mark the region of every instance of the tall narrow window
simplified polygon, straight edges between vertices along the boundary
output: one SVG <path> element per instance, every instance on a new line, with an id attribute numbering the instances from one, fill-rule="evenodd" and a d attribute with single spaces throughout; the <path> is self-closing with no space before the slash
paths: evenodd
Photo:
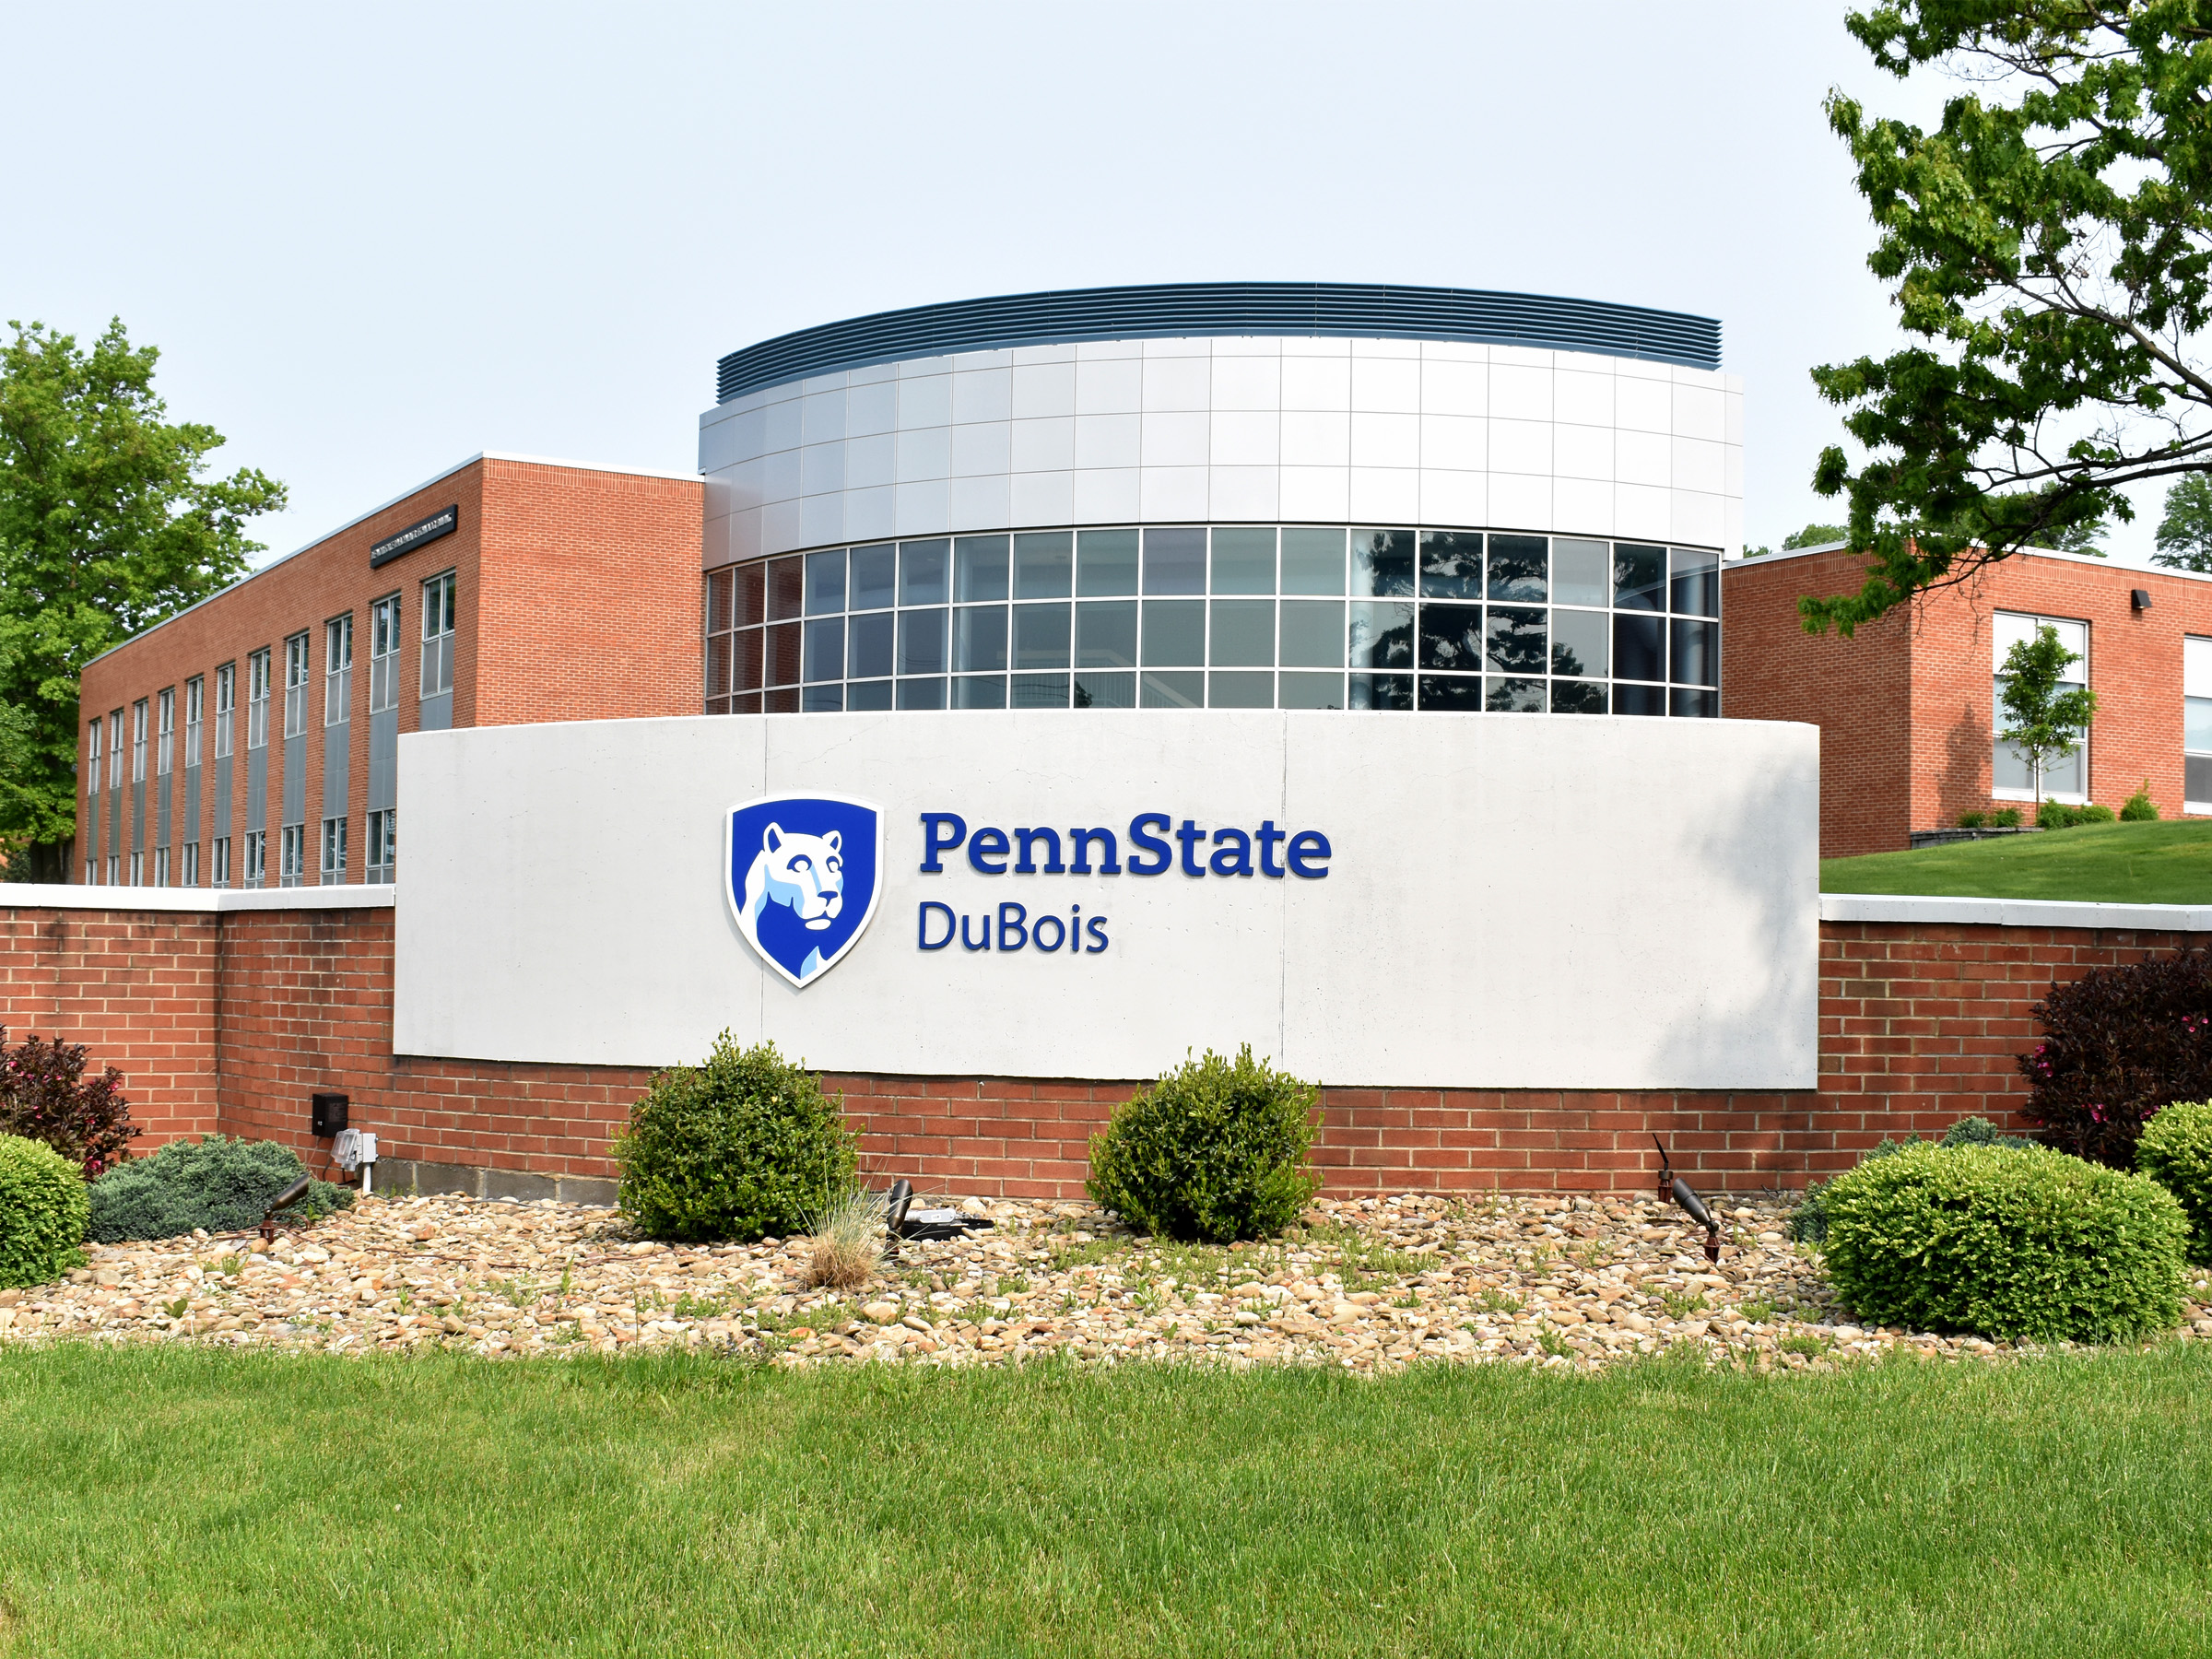
<path id="1" fill-rule="evenodd" d="M 286 693 L 284 735 L 288 738 L 303 735 L 305 729 L 305 714 L 309 662 L 309 637 L 303 632 L 286 640 Z"/>
<path id="2" fill-rule="evenodd" d="M 393 882 L 395 864 L 396 845 L 396 809 L 383 809 L 367 814 L 368 848 L 365 878 L 371 884 Z"/>
<path id="3" fill-rule="evenodd" d="M 262 888 L 265 882 L 265 857 L 266 830 L 255 830 L 245 836 L 243 886 L 248 888 Z"/>
<path id="4" fill-rule="evenodd" d="M 182 853 L 182 885 L 187 888 L 196 888 L 199 884 L 199 864 L 200 843 L 195 841 L 183 843 Z"/>
<path id="5" fill-rule="evenodd" d="M 100 774 L 102 753 L 102 720 L 96 716 L 89 724 L 87 754 L 87 795 L 96 799 L 100 793 L 101 782 Z"/>
<path id="6" fill-rule="evenodd" d="M 174 742 L 175 694 L 173 688 L 159 692 L 158 700 L 156 771 L 158 776 L 168 776 L 172 771 Z"/>
<path id="7" fill-rule="evenodd" d="M 233 751 L 233 727 L 235 699 L 235 665 L 224 665 L 217 670 L 215 728 L 215 756 L 218 759 L 229 756 Z"/>
<path id="8" fill-rule="evenodd" d="M 340 885 L 344 883 L 347 865 L 348 818 L 344 816 L 334 816 L 323 819 L 322 832 L 321 882 L 324 885 Z"/>
<path id="9" fill-rule="evenodd" d="M 281 826 L 280 858 L 280 886 L 288 888 L 301 885 L 304 869 L 304 822 Z"/>
<path id="10" fill-rule="evenodd" d="M 265 649 L 251 653 L 249 661 L 249 689 L 248 749 L 265 748 L 268 741 L 269 708 L 271 694 L 271 653 Z"/>
<path id="11" fill-rule="evenodd" d="M 132 707 L 131 781 L 135 783 L 144 782 L 146 775 L 146 760 L 147 713 L 147 700 L 139 700 Z"/>
<path id="12" fill-rule="evenodd" d="M 154 854 L 154 876 L 153 886 L 165 888 L 170 885 L 170 848 L 163 846 L 156 849 Z"/>
<path id="13" fill-rule="evenodd" d="M 2043 625 L 2054 629 L 2061 642 L 2077 659 L 2066 667 L 2060 689 L 2075 689 L 2088 684 L 2089 665 L 2089 625 L 2080 620 L 1998 612 L 1993 618 L 1993 732 L 2001 734 L 2009 721 L 2001 703 L 2006 682 L 2001 670 L 2013 643 L 2033 640 Z M 2089 772 L 2087 734 L 2072 754 L 2047 762 L 2041 776 L 2041 796 L 2073 804 L 2086 803 Z M 1993 743 L 1993 794 L 1997 799 L 2034 800 L 2036 780 L 2027 756 L 1997 735 Z"/>
<path id="14" fill-rule="evenodd" d="M 185 690 L 185 730 L 183 764 L 189 770 L 201 764 L 204 696 L 205 684 L 203 677 L 194 677 L 187 681 Z"/>
<path id="15" fill-rule="evenodd" d="M 2184 812 L 2212 815 L 2212 638 L 2188 637 L 2183 641 L 2184 784 Z"/>
<path id="16" fill-rule="evenodd" d="M 329 725 L 346 723 L 350 717 L 350 690 L 353 651 L 353 618 L 348 614 L 326 622 L 326 672 L 324 724 Z"/>
<path id="17" fill-rule="evenodd" d="M 425 700 L 453 690 L 455 597 L 455 573 L 449 571 L 423 583 L 422 654 L 419 696 Z"/>
<path id="18" fill-rule="evenodd" d="M 124 742 L 124 712 L 120 709 L 112 711 L 109 718 L 109 786 L 112 791 L 120 789 L 123 781 Z M 113 872 L 112 868 L 110 880 L 112 886 Z M 112 866 L 115 861 L 111 857 Z"/>
<path id="19" fill-rule="evenodd" d="M 371 606 L 371 655 L 370 661 L 369 710 L 373 713 L 397 706 L 397 666 L 400 638 L 400 596 L 395 594 L 380 600 Z"/>
<path id="20" fill-rule="evenodd" d="M 120 881 L 120 855 L 112 853 L 107 857 L 106 871 L 106 885 L 112 886 L 118 885 Z"/>
<path id="21" fill-rule="evenodd" d="M 135 888 L 144 886 L 144 855 L 142 852 L 133 852 L 129 856 L 129 885 Z"/>
<path id="22" fill-rule="evenodd" d="M 229 836 L 215 838 L 212 846 L 211 887 L 218 888 L 227 888 L 230 886 L 231 840 Z"/>

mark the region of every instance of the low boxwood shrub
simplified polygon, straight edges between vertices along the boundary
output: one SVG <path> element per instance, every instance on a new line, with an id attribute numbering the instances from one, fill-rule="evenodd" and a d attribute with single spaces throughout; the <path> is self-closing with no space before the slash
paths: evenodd
<path id="1" fill-rule="evenodd" d="M 655 1075 L 648 1093 L 636 1103 L 612 1150 L 620 1169 L 618 1206 L 646 1236 L 675 1241 L 756 1240 L 806 1231 L 807 1219 L 853 1186 L 857 1164 L 857 1142 L 843 1122 L 841 1100 L 824 1095 L 818 1077 L 781 1056 L 771 1042 L 740 1050 L 724 1030 L 703 1066 L 672 1068 Z"/>
<path id="2" fill-rule="evenodd" d="M 2170 1328 L 2178 1323 L 2187 1221 L 2178 1202 L 2151 1179 L 2102 1167 L 2046 1147 L 1919 1143 L 1866 1161 L 1830 1182 L 1824 1194 L 1827 1270 L 1842 1302 L 1866 1323 L 2008 1338 L 2111 1341 Z"/>
<path id="3" fill-rule="evenodd" d="M 2191 1224 L 2190 1256 L 2193 1261 L 2212 1266 L 2212 1101 L 2175 1103 L 2162 1108 L 2147 1120 L 2136 1147 L 2137 1169 L 2165 1188 L 2180 1203 Z"/>
<path id="4" fill-rule="evenodd" d="M 279 1144 L 216 1135 L 198 1141 L 178 1140 L 109 1171 L 90 1184 L 89 1236 L 101 1242 L 173 1238 L 202 1228 L 212 1233 L 240 1231 L 258 1225 L 275 1196 L 306 1171 L 295 1151 Z M 318 1180 L 305 1195 L 283 1213 L 295 1220 L 311 1220 L 353 1204 L 352 1190 Z"/>
<path id="5" fill-rule="evenodd" d="M 84 1045 L 42 1040 L 34 1033 L 11 1048 L 6 1042 L 6 1028 L 0 1025 L 0 1133 L 40 1142 L 77 1165 L 88 1182 L 129 1157 L 128 1142 L 143 1132 L 129 1120 L 127 1099 L 122 1094 L 123 1075 L 112 1066 L 87 1079 L 88 1051 Z"/>
<path id="6" fill-rule="evenodd" d="M 2121 1169 L 2135 1168 L 2135 1146 L 2147 1117 L 2168 1104 L 2212 1098 L 2212 953 L 2192 951 L 2123 967 L 2096 969 L 2052 991 L 2032 1009 L 2047 1034 L 2039 1047 L 2017 1061 L 2031 1089 L 2022 1113 L 2047 1145 Z"/>
<path id="7" fill-rule="evenodd" d="M 1787 1224 L 1794 1239 L 1818 1244 L 1826 1241 L 1828 1221 L 1823 1195 L 1828 1182 L 1816 1181 L 1809 1182 Z M 1985 1118 L 1971 1116 L 1956 1121 L 1936 1144 L 1947 1147 L 1984 1145 L 2028 1147 L 2036 1144 L 2027 1137 L 2006 1135 Z M 1861 1162 L 1890 1155 L 1916 1142 L 1898 1142 L 1886 1137 L 1863 1155 Z"/>
<path id="8" fill-rule="evenodd" d="M 1994 809 L 1987 814 L 1986 821 L 1989 828 L 2019 828 L 2022 823 L 2022 812 L 2018 806 Z"/>
<path id="9" fill-rule="evenodd" d="M 1141 1231 L 1189 1241 L 1220 1242 L 1265 1237 L 1282 1230 L 1308 1205 L 1321 1182 L 1305 1165 L 1315 1134 L 1315 1089 L 1254 1058 L 1247 1043 L 1233 1062 L 1212 1052 L 1173 1069 L 1116 1110 L 1107 1126 L 1091 1140 L 1087 1190 L 1094 1200 Z"/>
<path id="10" fill-rule="evenodd" d="M 45 1284 L 83 1264 L 88 1209 L 86 1182 L 76 1165 L 42 1144 L 21 1136 L 0 1135 L 0 1289 Z"/>
<path id="11" fill-rule="evenodd" d="M 2116 815 L 2110 806 L 2096 803 L 2075 806 L 2047 800 L 2041 803 L 2038 810 L 2037 822 L 2039 827 L 2045 830 L 2067 829 L 2091 823 L 2107 823 L 2114 821 Z"/>

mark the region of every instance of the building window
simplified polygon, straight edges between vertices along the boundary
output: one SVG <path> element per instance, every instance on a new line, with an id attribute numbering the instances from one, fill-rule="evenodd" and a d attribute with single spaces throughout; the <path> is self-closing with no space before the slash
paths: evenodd
<path id="1" fill-rule="evenodd" d="M 89 724 L 87 754 L 87 795 L 96 799 L 100 793 L 101 782 L 100 776 L 102 751 L 102 720 L 96 716 Z M 88 877 L 88 885 L 95 885 Z"/>
<path id="2" fill-rule="evenodd" d="M 285 685 L 286 692 L 284 735 L 288 738 L 303 735 L 305 730 L 305 712 L 309 666 L 309 637 L 304 631 L 288 639 L 285 643 L 287 666 Z"/>
<path id="3" fill-rule="evenodd" d="M 185 691 L 185 724 L 184 765 L 188 771 L 200 765 L 202 753 L 203 708 L 205 685 L 203 677 L 195 677 L 187 681 Z"/>
<path id="4" fill-rule="evenodd" d="M 142 887 L 144 883 L 144 853 L 139 852 L 135 852 L 129 855 L 129 885 L 135 888 Z"/>
<path id="5" fill-rule="evenodd" d="M 389 883 L 394 880 L 396 851 L 396 809 L 386 809 L 369 813 L 367 817 L 368 853 L 365 878 L 370 883 Z"/>
<path id="6" fill-rule="evenodd" d="M 88 886 L 99 885 L 98 877 L 99 873 L 97 860 L 88 856 L 86 862 L 85 884 Z"/>
<path id="7" fill-rule="evenodd" d="M 888 542 L 758 560 L 709 573 L 704 589 L 704 710 L 715 713 L 951 708 L 1288 708 L 1718 716 L 1721 643 L 1719 557 L 1712 549 L 1479 531 L 1297 526 L 1116 527 Z"/>
<path id="8" fill-rule="evenodd" d="M 138 700 L 132 706 L 131 778 L 134 783 L 144 782 L 146 776 L 146 759 L 147 715 L 147 703 L 146 700 Z"/>
<path id="9" fill-rule="evenodd" d="M 249 717 L 248 749 L 265 748 L 268 740 L 269 707 L 271 693 L 271 653 L 265 648 L 251 654 L 249 660 Z"/>
<path id="10" fill-rule="evenodd" d="M 2001 701 L 2005 682 L 2001 669 L 2013 643 L 2033 640 L 2041 626 L 2054 628 L 2062 644 L 2077 658 L 2067 669 L 2060 689 L 2077 688 L 2088 685 L 2089 666 L 2088 624 L 2081 620 L 1999 612 L 1993 617 L 1993 734 L 2001 732 L 2008 722 Z M 2087 735 L 2072 754 L 2047 762 L 2042 774 L 2041 796 L 2069 804 L 2086 804 L 2088 765 Z M 2030 801 L 2036 798 L 2035 779 L 2027 757 L 1997 736 L 1993 739 L 1993 792 L 1994 798 Z"/>
<path id="11" fill-rule="evenodd" d="M 159 847 L 154 852 L 154 884 L 156 888 L 166 888 L 170 884 L 170 848 Z"/>
<path id="12" fill-rule="evenodd" d="M 212 846 L 211 887 L 218 888 L 228 888 L 230 883 L 230 862 L 231 843 L 229 836 L 214 839 Z"/>
<path id="13" fill-rule="evenodd" d="M 175 694 L 173 688 L 160 691 L 158 695 L 156 770 L 157 776 L 170 776 L 172 770 L 174 741 Z"/>
<path id="14" fill-rule="evenodd" d="M 123 725 L 124 712 L 119 709 L 112 712 L 109 718 L 109 786 L 112 791 L 121 788 L 124 754 Z"/>
<path id="15" fill-rule="evenodd" d="M 199 861 L 200 844 L 195 841 L 183 843 L 182 863 L 182 885 L 187 888 L 196 888 L 199 884 Z"/>
<path id="16" fill-rule="evenodd" d="M 325 725 L 347 723 L 350 717 L 350 692 L 353 643 L 353 619 L 350 614 L 326 622 L 326 658 Z"/>
<path id="17" fill-rule="evenodd" d="M 343 885 L 347 864 L 348 818 L 341 815 L 324 818 L 322 826 L 321 881 L 323 885 Z"/>
<path id="18" fill-rule="evenodd" d="M 106 885 L 112 886 L 119 885 L 119 855 L 111 853 L 107 858 Z"/>
<path id="19" fill-rule="evenodd" d="M 400 641 L 401 606 L 400 595 L 394 594 L 375 602 L 371 606 L 371 651 L 369 709 L 373 713 L 394 708 L 397 702 L 397 665 Z"/>
<path id="20" fill-rule="evenodd" d="M 302 885 L 304 877 L 305 823 L 280 826 L 280 886 L 289 888 Z"/>
<path id="21" fill-rule="evenodd" d="M 2183 641 L 2184 770 L 2184 812 L 2212 815 L 2212 638 L 2188 637 Z"/>
<path id="22" fill-rule="evenodd" d="M 419 697 L 426 700 L 453 690 L 455 600 L 455 572 L 448 571 L 423 582 L 422 652 Z"/>
<path id="23" fill-rule="evenodd" d="M 228 757 L 233 752 L 233 725 L 235 697 L 235 665 L 225 665 L 217 670 L 215 732 L 215 754 L 218 759 Z"/>
<path id="24" fill-rule="evenodd" d="M 265 883 L 265 852 L 266 830 L 255 830 L 245 835 L 243 885 L 247 888 L 262 888 Z"/>

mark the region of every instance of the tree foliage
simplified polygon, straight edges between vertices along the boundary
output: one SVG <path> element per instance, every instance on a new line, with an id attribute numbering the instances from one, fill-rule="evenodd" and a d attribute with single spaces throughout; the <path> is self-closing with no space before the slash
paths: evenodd
<path id="1" fill-rule="evenodd" d="M 15 338 L 0 345 L 0 710 L 17 710 L 18 752 L 0 759 L 0 840 L 15 873 L 29 867 L 58 879 L 55 850 L 75 833 L 78 677 L 85 665 L 103 651 L 216 592 L 245 572 L 258 545 L 244 535 L 249 519 L 285 505 L 285 487 L 250 467 L 222 478 L 206 477 L 208 457 L 225 440 L 209 425 L 167 422 L 165 403 L 151 390 L 158 349 L 132 345 L 119 318 L 85 351 L 73 335 L 11 322 Z"/>
<path id="2" fill-rule="evenodd" d="M 1900 77 L 1939 65 L 1963 82 L 1934 131 L 1869 113 L 1838 90 L 1826 102 L 1831 127 L 1848 143 L 1877 229 L 1869 268 L 1892 286 L 1902 328 L 1918 341 L 1889 355 L 1815 369 L 1813 377 L 1862 451 L 1856 467 L 1840 446 L 1823 452 L 1814 487 L 1850 504 L 1850 541 L 1871 558 L 1859 593 L 1800 602 L 1806 628 L 1852 629 L 1921 591 L 1955 582 L 2027 546 L 2079 546 L 2090 525 L 2133 515 L 2124 487 L 2212 467 L 2212 371 L 2194 348 L 2212 309 L 2212 9 L 2194 0 L 1902 0 L 1850 15 L 1847 26 L 1881 68 Z"/>
<path id="3" fill-rule="evenodd" d="M 2156 532 L 2153 563 L 2166 568 L 2212 573 L 2212 477 L 2198 472 L 2183 478 L 2168 489 L 2161 519 Z"/>
<path id="4" fill-rule="evenodd" d="M 2014 641 L 2000 670 L 2005 681 L 1999 700 L 2008 719 L 1999 736 L 2020 751 L 2029 760 L 2040 809 L 2043 771 L 2049 763 L 2072 752 L 2078 745 L 2096 712 L 2096 694 L 2085 688 L 2062 688 L 2065 668 L 2081 659 L 2063 644 L 2053 626 L 2042 624 L 2033 638 Z"/>

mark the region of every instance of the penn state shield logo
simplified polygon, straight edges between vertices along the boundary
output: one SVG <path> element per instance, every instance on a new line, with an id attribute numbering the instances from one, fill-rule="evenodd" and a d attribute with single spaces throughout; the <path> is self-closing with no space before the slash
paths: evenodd
<path id="1" fill-rule="evenodd" d="M 794 986 L 804 988 L 842 959 L 873 918 L 882 886 L 882 811 L 873 804 L 841 796 L 780 795 L 757 799 L 733 807 L 725 822 L 724 889 L 739 931 L 761 959 Z"/>

